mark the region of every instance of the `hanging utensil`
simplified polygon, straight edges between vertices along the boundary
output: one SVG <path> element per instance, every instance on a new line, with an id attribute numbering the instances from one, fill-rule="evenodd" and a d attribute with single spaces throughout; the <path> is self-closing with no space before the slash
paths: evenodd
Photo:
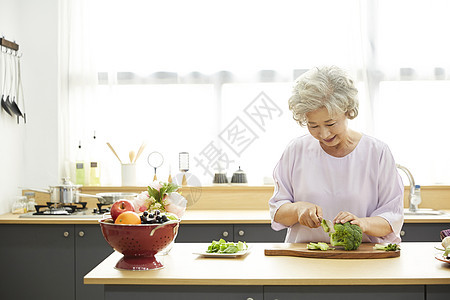
<path id="1" fill-rule="evenodd" d="M 17 117 L 17 123 L 19 123 L 19 117 L 23 117 L 23 115 L 16 102 L 17 100 L 18 102 L 18 67 L 17 52 L 11 57 L 13 57 L 14 67 L 14 92 L 12 97 L 11 106 L 11 110 Z"/>
<path id="2" fill-rule="evenodd" d="M 13 56 L 14 58 L 12 51 L 10 51 L 9 60 L 9 75 L 10 79 L 9 86 L 9 90 L 7 95 L 6 100 L 5 100 L 10 112 L 13 113 L 14 113 L 12 106 L 12 102 L 14 83 L 14 71 Z"/>
<path id="3" fill-rule="evenodd" d="M 25 103 L 22 81 L 21 76 L 21 65 L 20 63 L 21 55 L 18 55 L 17 58 L 17 65 L 18 79 L 17 104 L 19 107 L 19 100 L 21 101 L 22 105 L 22 110 L 23 114 L 22 116 L 24 120 L 25 125 L 26 123 Z"/>
<path id="4" fill-rule="evenodd" d="M 6 100 L 5 102 L 5 99 L 6 86 L 7 80 L 6 82 L 7 72 L 7 67 L 6 63 L 7 63 L 6 57 L 7 51 L 3 52 L 3 47 L 1 50 L 3 64 L 2 65 L 4 69 L 3 83 L 2 87 L 1 106 L 10 116 L 12 116 L 12 112 L 11 112 Z"/>

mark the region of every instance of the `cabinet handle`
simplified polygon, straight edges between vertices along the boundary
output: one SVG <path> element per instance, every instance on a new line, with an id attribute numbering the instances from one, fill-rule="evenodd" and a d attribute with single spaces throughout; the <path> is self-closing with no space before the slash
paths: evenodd
<path id="1" fill-rule="evenodd" d="M 63 234 L 64 237 L 68 237 L 69 236 L 69 232 L 67 231 L 66 230 Z"/>
<path id="2" fill-rule="evenodd" d="M 228 237 L 229 233 L 226 231 L 225 231 L 222 233 L 223 237 Z"/>
<path id="3" fill-rule="evenodd" d="M 80 237 L 83 237 L 85 235 L 84 231 L 80 231 L 79 234 Z"/>
<path id="4" fill-rule="evenodd" d="M 405 236 L 406 232 L 402 230 L 400 233 L 400 236 L 403 236 L 401 237 Z"/>
<path id="5" fill-rule="evenodd" d="M 244 236 L 245 234 L 246 233 L 242 230 L 239 230 L 238 233 L 239 236 Z"/>

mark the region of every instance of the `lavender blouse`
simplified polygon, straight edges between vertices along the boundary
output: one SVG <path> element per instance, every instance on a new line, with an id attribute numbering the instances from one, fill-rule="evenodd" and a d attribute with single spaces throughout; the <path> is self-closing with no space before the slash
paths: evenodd
<path id="1" fill-rule="evenodd" d="M 271 227 L 277 231 L 287 227 L 274 221 L 274 216 L 280 206 L 284 204 L 299 201 L 306 201 L 322 207 L 324 219 L 332 220 L 341 211 L 348 211 L 359 217 L 368 217 L 379 216 L 387 220 L 394 231 L 383 237 L 374 237 L 363 234 L 363 242 L 382 243 L 400 243 L 400 231 L 403 224 L 403 196 L 404 186 L 396 168 L 394 159 L 386 143 L 364 134 L 355 149 L 345 157 L 335 157 L 326 153 L 315 138 L 308 134 L 295 139 L 289 144 L 275 168 L 273 173 L 275 184 L 274 194 L 269 201 L 270 213 L 272 221 Z M 297 223 L 288 228 L 285 242 L 290 243 L 320 241 L 329 242 L 328 234 L 324 232 L 322 228 L 310 228 Z"/>

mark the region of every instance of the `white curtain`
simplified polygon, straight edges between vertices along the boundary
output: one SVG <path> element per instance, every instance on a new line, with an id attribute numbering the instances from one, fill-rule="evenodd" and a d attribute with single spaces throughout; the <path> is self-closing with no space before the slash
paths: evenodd
<path id="1" fill-rule="evenodd" d="M 93 53 L 94 46 L 93 37 L 90 32 L 93 21 L 93 10 L 90 1 L 85 0 L 77 1 L 65 0 L 60 2 L 60 27 L 61 79 L 61 104 L 60 113 L 63 132 L 61 139 L 63 143 L 61 147 L 64 153 L 63 170 L 64 176 L 69 176 L 75 183 L 75 161 L 80 159 L 86 162 L 86 171 L 88 168 L 88 164 L 95 152 L 93 148 L 93 142 L 94 130 L 96 135 L 101 136 L 96 130 L 100 130 L 98 125 L 101 120 L 97 117 L 101 112 L 97 95 L 98 83 L 98 71 Z M 83 151 L 78 151 L 80 146 Z"/>
<path id="2" fill-rule="evenodd" d="M 70 37 L 69 98 L 68 160 L 73 162 L 79 139 L 88 147 L 95 129 L 100 142 L 103 164 L 102 185 L 120 185 L 120 164 L 104 143 L 109 140 L 125 162 L 130 150 L 136 150 L 144 140 L 148 144 L 138 163 L 138 184 L 147 185 L 155 172 L 145 161 L 150 152 L 157 151 L 164 155 L 165 163 L 156 171 L 162 180 L 178 172 L 178 152 L 190 152 L 190 171 L 204 184 L 212 183 L 213 172 L 225 169 L 230 177 L 239 166 L 247 173 L 250 184 L 262 184 L 271 173 L 284 148 L 292 138 L 307 132 L 293 121 L 287 106 L 293 80 L 305 70 L 317 65 L 334 64 L 347 69 L 357 82 L 360 93 L 360 116 L 350 123 L 352 127 L 386 141 L 392 149 L 398 162 L 410 168 L 419 184 L 450 183 L 450 176 L 435 157 L 422 156 L 428 145 L 417 142 L 417 136 L 434 141 L 433 154 L 443 156 L 443 143 L 430 134 L 427 118 L 417 106 L 423 107 L 419 95 L 433 99 L 433 107 L 447 105 L 447 83 L 445 51 L 434 51 L 441 56 L 433 58 L 433 83 L 438 86 L 423 86 L 413 77 L 405 84 L 405 74 L 426 75 L 424 64 L 430 58 L 424 51 L 441 46 L 442 40 L 427 34 L 436 26 L 443 37 L 447 30 L 444 14 L 449 5 L 443 1 L 414 1 L 385 2 L 356 0 L 338 1 L 235 1 L 219 2 L 202 0 L 184 1 L 104 1 L 67 1 L 70 27 L 65 33 Z M 415 47 L 424 37 L 428 46 L 407 60 L 405 45 Z M 413 21 L 422 11 L 420 26 Z"/>

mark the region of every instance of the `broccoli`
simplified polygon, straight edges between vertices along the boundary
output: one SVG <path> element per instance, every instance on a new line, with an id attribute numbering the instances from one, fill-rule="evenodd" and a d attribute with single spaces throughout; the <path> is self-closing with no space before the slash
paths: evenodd
<path id="1" fill-rule="evenodd" d="M 321 224 L 322 227 L 325 232 L 330 232 L 330 228 L 326 220 L 324 219 L 322 219 Z"/>
<path id="2" fill-rule="evenodd" d="M 362 232 L 361 228 L 357 225 L 347 222 L 343 224 L 337 222 L 334 226 L 335 232 L 330 234 L 330 244 L 333 246 L 343 246 L 345 250 L 349 251 L 350 250 L 356 250 L 360 245 L 362 241 Z"/>
<path id="3" fill-rule="evenodd" d="M 390 244 L 386 245 L 378 244 L 374 244 L 376 245 L 372 248 L 375 250 L 391 251 L 395 251 L 400 250 L 400 247 L 396 244 Z"/>
<path id="4" fill-rule="evenodd" d="M 329 248 L 328 244 L 324 243 L 325 242 L 320 242 L 316 243 L 310 242 L 311 243 L 307 244 L 307 249 L 310 250 L 319 250 L 326 251 L 334 248 Z"/>

